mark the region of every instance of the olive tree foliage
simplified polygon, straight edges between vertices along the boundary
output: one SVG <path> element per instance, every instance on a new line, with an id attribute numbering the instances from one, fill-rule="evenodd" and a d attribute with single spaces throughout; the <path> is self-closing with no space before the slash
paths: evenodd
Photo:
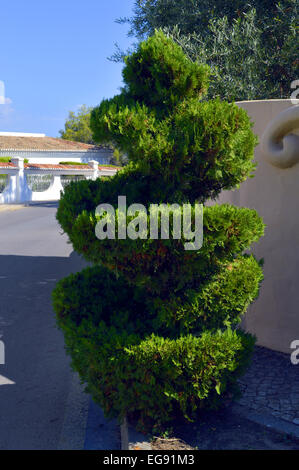
<path id="1" fill-rule="evenodd" d="M 187 0 L 176 2 L 169 0 L 136 2 L 133 18 L 119 20 L 130 24 L 129 34 L 140 38 L 152 33 L 153 28 L 160 28 L 180 45 L 191 60 L 207 64 L 211 67 L 212 73 L 208 98 L 219 96 L 230 101 L 237 100 L 283 98 L 289 98 L 291 82 L 299 76 L 298 8 L 299 0 L 284 0 L 280 2 L 266 1 L 204 2 L 196 0 Z M 118 48 L 113 57 L 114 60 L 122 60 L 126 54 Z"/>
<path id="2" fill-rule="evenodd" d="M 291 83 L 298 76 L 299 70 L 298 49 L 299 45 L 296 30 L 296 17 L 293 11 L 280 9 L 278 11 L 277 17 L 263 24 L 259 21 L 256 10 L 252 9 L 230 23 L 227 17 L 210 20 L 208 27 L 210 34 L 202 35 L 194 33 L 187 35 L 182 35 L 178 27 L 166 31 L 180 45 L 191 60 L 209 64 L 212 70 L 212 77 L 208 97 L 214 97 L 219 96 L 230 101 L 279 98 L 289 98 L 291 91 Z"/>
<path id="3" fill-rule="evenodd" d="M 182 34 L 188 34 L 194 32 L 198 33 L 203 32 L 208 25 L 211 17 L 219 18 L 226 16 L 229 22 L 240 16 L 243 11 L 247 10 L 249 4 L 258 10 L 259 16 L 267 14 L 272 14 L 275 10 L 275 1 L 269 0 L 192 0 L 136 0 L 133 9 L 134 15 L 130 18 L 119 18 L 116 22 L 123 23 L 128 23 L 130 26 L 129 35 L 142 39 L 154 33 L 155 29 L 166 27 L 172 28 L 178 25 Z"/>

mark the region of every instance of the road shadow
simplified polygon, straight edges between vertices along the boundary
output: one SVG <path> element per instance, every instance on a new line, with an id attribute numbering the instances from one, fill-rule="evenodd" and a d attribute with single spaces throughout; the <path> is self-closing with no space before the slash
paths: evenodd
<path id="1" fill-rule="evenodd" d="M 152 446 L 154 450 L 185 450 L 189 449 L 206 450 L 299 450 L 299 439 L 285 433 L 279 433 L 239 415 L 233 411 L 231 406 L 227 406 L 222 409 L 215 411 L 204 412 L 197 421 L 188 423 L 176 422 L 172 423 L 172 433 L 170 439 L 157 439 Z"/>
<path id="2" fill-rule="evenodd" d="M 58 200 L 55 200 L 51 201 L 30 201 L 24 204 L 26 208 L 27 207 L 35 207 L 54 208 L 58 208 L 59 202 Z"/>
<path id="3" fill-rule="evenodd" d="M 69 257 L 25 256 L 0 255 L 0 335 L 5 347 L 5 364 L 0 366 L 0 374 L 15 382 L 15 385 L 0 386 L 0 449 L 56 449 L 62 425 L 70 378 L 70 361 L 65 352 L 63 334 L 58 330 L 52 304 L 52 292 L 57 282 L 62 278 L 72 273 L 82 270 L 87 264 L 74 251 Z"/>

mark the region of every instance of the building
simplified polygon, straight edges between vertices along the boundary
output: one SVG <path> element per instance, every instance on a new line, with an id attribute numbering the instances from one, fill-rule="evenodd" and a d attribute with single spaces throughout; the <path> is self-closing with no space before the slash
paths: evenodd
<path id="1" fill-rule="evenodd" d="M 61 162 L 71 161 L 76 162 L 87 162 L 93 160 L 98 161 L 101 165 L 109 164 L 113 153 L 110 149 L 100 146 L 77 142 L 64 140 L 59 138 L 48 137 L 44 134 L 7 132 L 0 132 L 0 157 L 19 157 L 29 159 L 29 163 L 59 164 Z"/>

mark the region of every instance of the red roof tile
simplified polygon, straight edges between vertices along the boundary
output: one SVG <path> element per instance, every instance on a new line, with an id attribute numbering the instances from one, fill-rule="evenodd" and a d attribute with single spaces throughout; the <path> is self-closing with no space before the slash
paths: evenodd
<path id="1" fill-rule="evenodd" d="M 57 170 L 80 170 L 84 171 L 88 170 L 93 171 L 93 168 L 88 165 L 89 164 L 79 165 L 75 165 L 53 164 L 38 164 L 40 163 L 35 164 L 25 163 L 24 166 L 25 169 L 30 169 L 34 170 L 37 169 L 46 170 L 50 169 Z M 15 167 L 17 166 L 10 162 L 0 162 L 0 168 L 7 169 L 12 169 L 17 168 Z M 108 167 L 104 165 L 99 165 L 99 170 L 106 170 L 117 171 L 120 169 L 118 168 L 113 167 Z"/>
<path id="2" fill-rule="evenodd" d="M 56 169 L 60 170 L 65 169 L 70 170 L 74 169 L 79 170 L 92 170 L 92 168 L 88 165 L 74 165 L 54 164 L 40 164 L 38 163 L 34 164 L 26 163 L 25 165 L 24 163 L 24 168 L 29 169 Z"/>
<path id="3" fill-rule="evenodd" d="M 10 162 L 0 162 L 0 168 L 14 168 L 14 165 Z"/>
<path id="4" fill-rule="evenodd" d="M 65 140 L 64 139 L 49 137 L 38 137 L 10 136 L 6 136 L 0 135 L 0 150 L 32 150 L 39 151 L 37 150 L 48 151 L 89 151 L 100 150 L 102 147 L 97 146 L 89 144 Z"/>

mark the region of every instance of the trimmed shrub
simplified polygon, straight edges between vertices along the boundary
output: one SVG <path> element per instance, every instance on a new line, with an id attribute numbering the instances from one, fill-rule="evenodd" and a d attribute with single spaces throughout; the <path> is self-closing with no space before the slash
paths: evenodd
<path id="1" fill-rule="evenodd" d="M 11 158 L 13 157 L 0 157 L 0 162 L 6 162 L 4 163 L 11 162 Z M 25 158 L 24 159 L 24 163 L 29 163 L 29 159 Z"/>
<path id="2" fill-rule="evenodd" d="M 252 161 L 256 139 L 252 132 L 252 124 L 246 112 L 235 105 L 217 100 L 206 102 L 199 100 L 207 88 L 209 72 L 207 67 L 189 61 L 180 48 L 160 32 L 141 44 L 136 52 L 127 58 L 123 74 L 125 85 L 120 95 L 104 101 L 91 112 L 91 123 L 95 140 L 112 143 L 128 156 L 129 164 L 109 179 L 88 180 L 69 185 L 62 195 L 57 213 L 57 219 L 76 251 L 96 265 L 59 282 L 53 295 L 58 324 L 63 331 L 74 369 L 78 371 L 94 399 L 99 402 L 108 416 L 134 416 L 141 426 L 150 427 L 171 420 L 178 413 L 192 420 L 201 409 L 218 406 L 236 391 L 236 378 L 245 370 L 255 338 L 236 329 L 249 304 L 256 298 L 263 277 L 261 263 L 245 251 L 264 234 L 264 224 L 255 210 L 224 204 L 203 207 L 203 244 L 200 249 L 184 250 L 185 237 L 153 240 L 149 238 L 149 216 L 143 238 L 118 240 L 117 236 L 118 196 L 126 196 L 127 204 L 140 203 L 148 209 L 153 204 L 190 203 L 193 216 L 196 204 L 217 196 L 222 190 L 235 188 L 252 174 L 255 166 Z M 99 240 L 94 233 L 101 218 L 94 211 L 100 203 L 110 203 L 115 209 L 116 239 Z M 173 218 L 170 216 L 170 235 L 173 229 Z M 134 216 L 127 216 L 127 222 L 133 221 Z"/>
<path id="3" fill-rule="evenodd" d="M 88 163 L 81 162 L 67 161 L 62 161 L 60 162 L 59 163 L 59 164 L 68 165 L 79 165 L 88 166 Z"/>
<path id="4" fill-rule="evenodd" d="M 239 331 L 233 331 L 229 328 L 224 331 L 219 330 L 215 332 L 207 331 L 197 336 L 191 334 L 166 338 L 161 337 L 153 327 L 153 321 L 142 291 L 128 286 L 124 281 L 102 267 L 94 267 L 86 269 L 59 282 L 54 294 L 54 306 L 57 313 L 58 324 L 64 332 L 67 349 L 71 355 L 73 368 L 79 372 L 81 377 L 88 385 L 87 389 L 101 405 L 108 416 L 121 418 L 126 414 L 138 416 L 140 425 L 145 426 L 166 422 L 172 419 L 174 412 L 180 412 L 188 419 L 194 418 L 199 407 L 216 408 L 235 385 L 236 378 L 241 374 L 248 363 L 248 357 L 253 348 L 254 338 Z M 149 328 L 156 332 L 148 334 Z"/>

